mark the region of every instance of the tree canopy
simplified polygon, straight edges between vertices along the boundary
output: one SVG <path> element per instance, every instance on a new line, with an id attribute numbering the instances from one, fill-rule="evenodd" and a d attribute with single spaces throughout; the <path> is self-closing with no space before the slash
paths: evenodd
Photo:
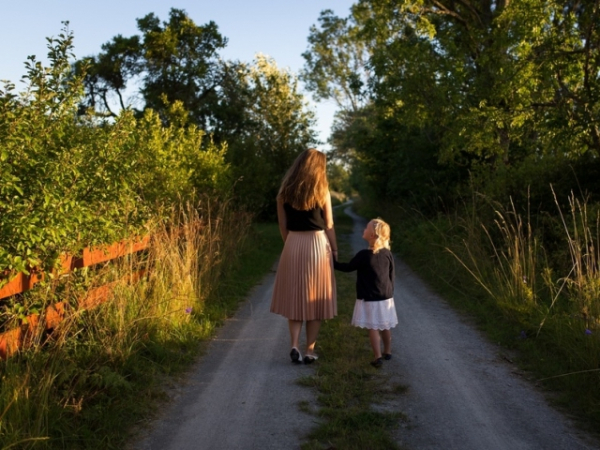
<path id="1" fill-rule="evenodd" d="M 226 159 L 231 164 L 238 181 L 235 188 L 239 201 L 260 214 L 273 215 L 276 189 L 286 168 L 301 151 L 316 144 L 315 118 L 300 92 L 297 78 L 286 70 L 278 69 L 274 60 L 258 55 L 253 62 L 223 61 L 218 52 L 226 46 L 227 41 L 213 21 L 199 26 L 182 10 L 173 8 L 163 23 L 152 12 L 137 21 L 140 34 L 128 37 L 119 35 L 103 45 L 100 54 L 83 59 L 77 63 L 78 70 L 85 75 L 85 87 L 86 99 L 81 109 L 91 109 L 98 115 L 117 117 L 122 109 L 131 109 L 139 116 L 147 109 L 154 110 L 165 123 L 193 124 L 209 134 L 213 143 L 227 145 Z M 128 102 L 123 96 L 135 86 L 136 101 Z M 181 105 L 175 117 L 170 107 L 175 102 Z"/>
<path id="2" fill-rule="evenodd" d="M 310 72 L 310 87 L 318 98 L 346 93 L 347 103 L 340 109 L 332 143 L 340 152 L 354 151 L 359 164 L 377 193 L 384 196 L 418 197 L 425 193 L 436 196 L 456 189 L 477 174 L 504 184 L 504 193 L 511 193 L 523 187 L 520 183 L 560 181 L 552 168 L 585 161 L 584 167 L 596 166 L 600 151 L 598 120 L 600 104 L 600 5 L 597 1 L 411 0 L 359 0 L 347 18 L 339 18 L 325 12 L 318 27 L 312 28 L 304 72 Z M 352 92 L 347 89 L 349 76 L 355 66 L 347 56 L 357 52 L 368 57 L 363 66 L 370 70 L 363 103 L 358 109 L 351 106 Z M 390 184 L 389 180 L 404 173 L 402 182 Z M 342 27 L 344 40 L 335 37 Z M 582 178 L 589 178 L 582 167 Z M 428 183 L 431 189 L 421 189 Z"/>

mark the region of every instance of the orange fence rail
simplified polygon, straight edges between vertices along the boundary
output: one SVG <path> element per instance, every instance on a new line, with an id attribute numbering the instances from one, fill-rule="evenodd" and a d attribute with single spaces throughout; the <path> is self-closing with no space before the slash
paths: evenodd
<path id="1" fill-rule="evenodd" d="M 150 236 L 146 236 L 138 241 L 124 241 L 104 246 L 84 249 L 80 257 L 66 255 L 61 258 L 57 272 L 61 274 L 67 274 L 78 268 L 88 267 L 147 249 L 150 243 Z M 37 313 L 27 317 L 26 323 L 17 328 L 0 333 L 0 358 L 5 359 L 20 349 L 35 332 L 40 325 L 40 317 Z M 0 300 L 23 293 L 31 289 L 38 283 L 44 279 L 44 273 L 35 269 L 30 271 L 30 275 L 20 273 L 10 279 L 0 290 Z M 106 301 L 112 293 L 115 282 L 90 290 L 84 298 L 79 299 L 79 308 L 86 309 L 92 308 Z M 46 330 L 54 329 L 64 317 L 68 306 L 65 302 L 59 302 L 47 307 L 44 314 L 44 326 Z M 143 273 L 139 272 L 138 278 Z"/>
<path id="2" fill-rule="evenodd" d="M 150 241 L 150 237 L 147 236 L 137 242 L 125 241 L 105 246 L 84 249 L 81 257 L 75 257 L 68 255 L 61 257 L 60 264 L 61 273 L 68 273 L 78 268 L 88 267 L 100 263 L 105 262 L 133 253 L 146 249 Z M 0 289 L 0 299 L 23 293 L 33 288 L 34 285 L 43 279 L 43 273 L 33 269 L 30 275 L 19 273 Z"/>

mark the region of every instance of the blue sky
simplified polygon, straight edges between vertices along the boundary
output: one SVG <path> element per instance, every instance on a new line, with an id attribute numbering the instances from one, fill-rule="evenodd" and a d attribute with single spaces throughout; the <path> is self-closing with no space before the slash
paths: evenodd
<path id="1" fill-rule="evenodd" d="M 61 21 L 68 20 L 70 29 L 74 32 L 76 58 L 99 53 L 101 45 L 117 34 L 128 36 L 138 33 L 135 20 L 153 11 L 161 20 L 167 20 L 170 8 L 184 9 L 197 24 L 201 25 L 212 20 L 217 24 L 222 35 L 228 38 L 228 45 L 220 54 L 225 59 L 236 59 L 250 63 L 257 52 L 272 56 L 280 67 L 286 67 L 296 73 L 302 68 L 304 61 L 300 54 L 308 48 L 307 38 L 310 26 L 316 24 L 320 11 L 331 8 L 338 16 L 347 16 L 353 1 L 349 0 L 332 0 L 328 1 L 302 0 L 182 0 L 170 2 L 155 0 L 105 0 L 101 2 L 92 2 L 84 0 L 14 0 L 1 2 L 2 25 L 0 29 L 0 80 L 8 80 L 19 86 L 20 77 L 25 74 L 24 63 L 28 55 L 36 55 L 38 60 L 46 61 L 46 37 L 58 36 L 62 28 Z M 308 94 L 309 99 L 317 114 L 320 137 L 324 142 L 329 134 L 335 108 L 331 102 L 316 104 Z"/>

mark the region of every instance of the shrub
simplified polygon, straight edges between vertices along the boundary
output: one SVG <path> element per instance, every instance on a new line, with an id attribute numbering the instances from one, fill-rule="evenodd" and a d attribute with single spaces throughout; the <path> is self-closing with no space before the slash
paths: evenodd
<path id="1" fill-rule="evenodd" d="M 28 87 L 23 93 L 15 93 L 14 85 L 6 84 L 0 94 L 0 274 L 10 272 L 27 272 L 34 266 L 47 268 L 53 265 L 61 252 L 74 253 L 86 246 L 112 242 L 133 235 L 147 232 L 148 227 L 164 218 L 163 212 L 171 205 L 190 200 L 202 193 L 225 194 L 230 186 L 229 168 L 224 161 L 224 149 L 203 142 L 204 131 L 177 122 L 165 127 L 155 112 L 148 110 L 142 118 L 136 118 L 132 111 L 124 110 L 114 121 L 83 113 L 80 108 L 83 93 L 81 76 L 73 76 L 70 62 L 73 36 L 66 30 L 57 38 L 48 40 L 50 67 L 44 67 L 31 56 L 26 64 Z M 175 111 L 182 106 L 176 104 L 169 106 Z"/>

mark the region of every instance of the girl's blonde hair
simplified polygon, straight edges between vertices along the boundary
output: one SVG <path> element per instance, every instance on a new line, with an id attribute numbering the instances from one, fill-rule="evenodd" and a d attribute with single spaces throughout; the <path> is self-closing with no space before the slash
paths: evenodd
<path id="1" fill-rule="evenodd" d="M 288 170 L 284 177 L 277 197 L 290 205 L 295 209 L 304 211 L 312 209 L 318 206 L 323 207 L 326 201 L 328 190 L 328 184 L 326 174 L 326 158 L 325 154 L 313 148 L 309 148 L 300 154 Z"/>
<path id="2" fill-rule="evenodd" d="M 377 238 L 375 242 L 372 247 L 373 253 L 377 253 L 380 249 L 385 248 L 389 250 L 391 249 L 390 244 L 391 230 L 389 225 L 381 219 L 377 218 L 370 221 L 372 222 L 374 231 Z"/>

